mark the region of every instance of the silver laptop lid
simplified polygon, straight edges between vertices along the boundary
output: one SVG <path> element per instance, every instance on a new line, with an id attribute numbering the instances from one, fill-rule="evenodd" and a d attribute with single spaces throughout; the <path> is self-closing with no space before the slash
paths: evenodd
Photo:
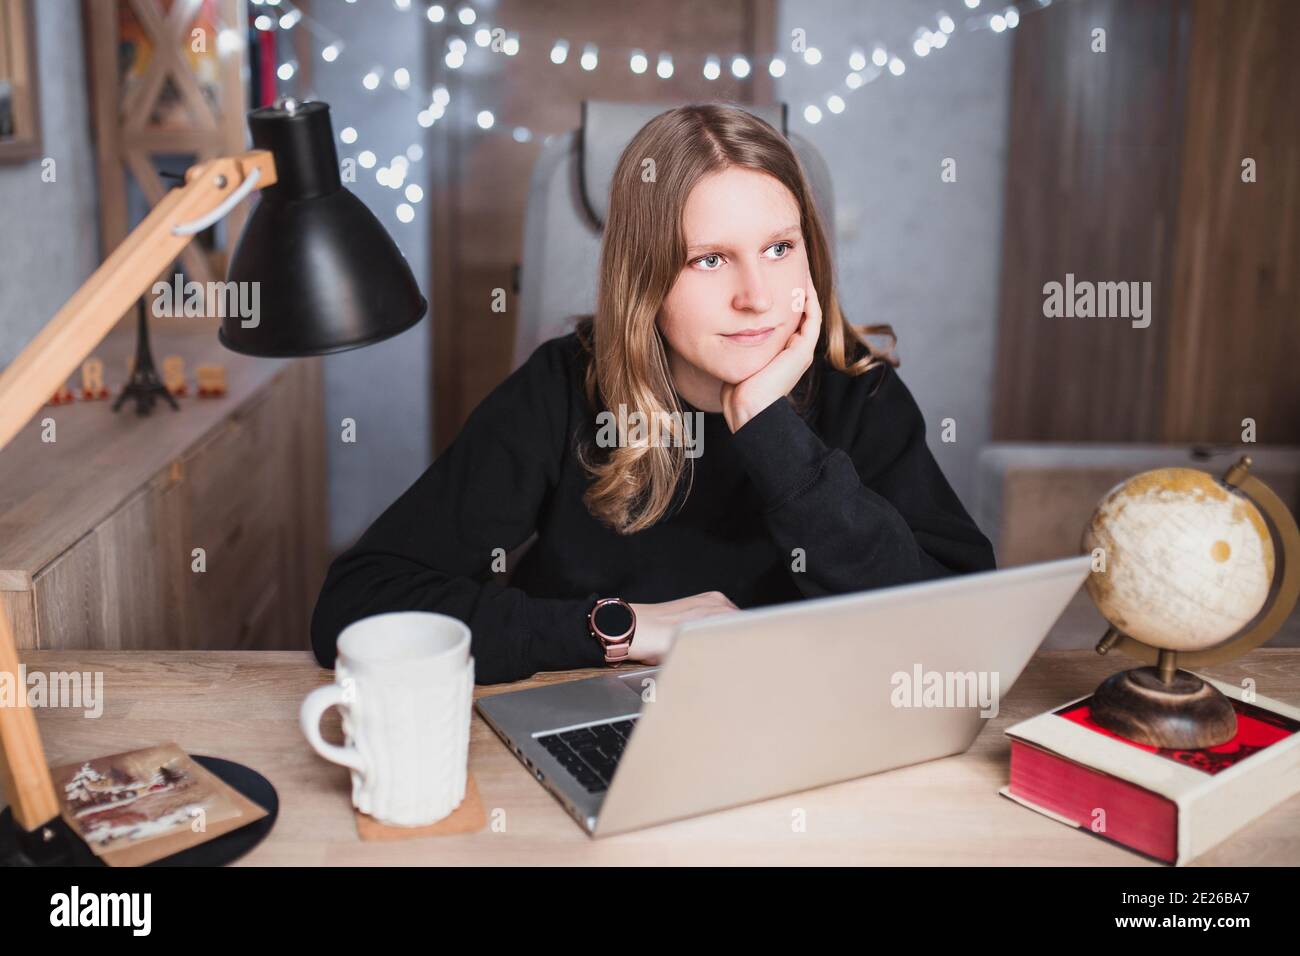
<path id="1" fill-rule="evenodd" d="M 595 834 L 601 836 L 811 788 L 966 750 L 1088 574 L 1091 559 L 1086 555 L 1007 570 L 979 573 L 862 593 L 825 598 L 707 618 L 684 626 L 662 668 L 600 809 Z"/>

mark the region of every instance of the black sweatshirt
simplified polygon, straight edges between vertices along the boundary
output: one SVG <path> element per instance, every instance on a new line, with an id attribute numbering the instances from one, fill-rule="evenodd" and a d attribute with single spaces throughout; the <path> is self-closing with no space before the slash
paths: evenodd
<path id="1" fill-rule="evenodd" d="M 339 631 L 354 620 L 380 612 L 421 609 L 454 616 L 470 625 L 477 680 L 484 684 L 523 679 L 539 671 L 603 665 L 603 651 L 587 629 L 586 615 L 597 597 L 620 597 L 632 603 L 664 602 L 716 589 L 742 608 L 867 589 L 994 568 L 994 551 L 953 492 L 926 445 L 923 415 L 895 369 L 884 364 L 856 378 L 834 370 L 818 355 L 817 388 L 803 418 L 787 398 L 775 401 L 732 435 L 721 413 L 704 414 L 703 445 L 685 501 L 651 528 L 626 536 L 607 528 L 588 512 L 581 498 L 589 480 L 574 451 L 580 441 L 592 448 L 598 423 L 583 390 L 585 355 L 575 333 L 545 343 L 476 408 L 453 443 L 330 569 L 312 619 L 312 644 L 321 665 L 333 667 Z M 539 538 L 520 560 L 507 587 L 492 579 L 492 564 L 535 533 Z"/>

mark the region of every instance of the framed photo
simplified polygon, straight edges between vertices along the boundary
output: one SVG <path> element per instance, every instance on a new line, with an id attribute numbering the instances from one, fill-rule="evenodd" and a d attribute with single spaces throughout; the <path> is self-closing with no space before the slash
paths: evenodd
<path id="1" fill-rule="evenodd" d="M 0 162 L 24 162 L 39 156 L 41 147 L 34 20 L 34 4 L 29 0 L 0 0 Z"/>

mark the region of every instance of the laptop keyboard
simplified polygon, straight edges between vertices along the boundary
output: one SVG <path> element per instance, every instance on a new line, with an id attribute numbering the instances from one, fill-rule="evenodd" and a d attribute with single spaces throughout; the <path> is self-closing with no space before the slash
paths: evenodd
<path id="1" fill-rule="evenodd" d="M 570 772 L 588 792 L 602 792 L 607 790 L 637 717 L 633 717 L 609 723 L 597 724 L 539 736 L 535 739 Z"/>

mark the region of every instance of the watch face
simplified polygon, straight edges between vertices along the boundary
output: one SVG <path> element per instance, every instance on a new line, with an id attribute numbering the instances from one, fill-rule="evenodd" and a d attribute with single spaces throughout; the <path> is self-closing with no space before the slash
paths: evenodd
<path id="1" fill-rule="evenodd" d="M 626 636 L 631 631 L 633 624 L 633 618 L 630 608 L 621 602 L 610 602 L 597 607 L 593 616 L 595 628 L 599 633 L 607 639 L 618 640 Z"/>

